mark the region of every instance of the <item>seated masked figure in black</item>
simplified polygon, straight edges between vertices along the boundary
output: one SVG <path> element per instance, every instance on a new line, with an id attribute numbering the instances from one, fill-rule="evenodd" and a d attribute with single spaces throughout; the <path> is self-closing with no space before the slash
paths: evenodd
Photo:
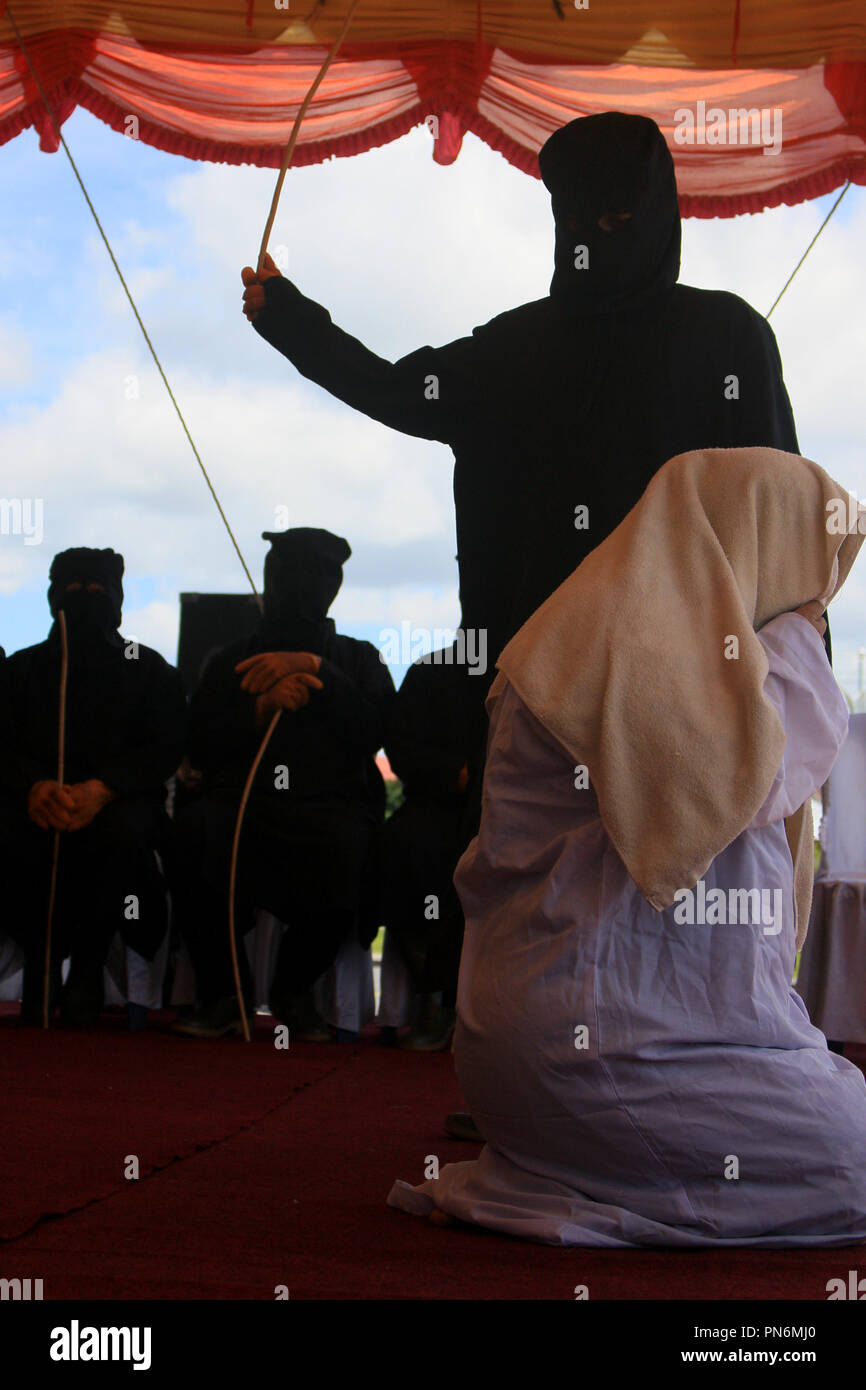
<path id="1" fill-rule="evenodd" d="M 178 767 L 185 740 L 186 704 L 178 674 L 157 652 L 120 635 L 123 558 L 112 550 L 77 548 L 57 554 L 50 569 L 49 605 L 55 620 L 46 641 L 13 654 L 0 665 L 0 719 L 3 725 L 0 758 L 0 847 L 6 912 L 2 926 L 26 954 L 23 1019 L 35 1023 L 41 1020 L 47 911 L 54 831 L 60 832 L 57 889 L 52 930 L 52 1008 L 57 1001 L 62 961 L 71 955 L 70 973 L 59 1001 L 63 1022 L 93 1024 L 103 1004 L 103 966 L 112 939 L 119 930 L 126 943 L 146 958 L 154 957 L 167 926 L 166 891 L 155 852 L 164 843 L 166 783 Z M 61 640 L 57 614 L 65 613 L 68 641 L 64 776 L 57 782 Z"/>
<path id="2" fill-rule="evenodd" d="M 242 938 L 255 924 L 255 909 L 266 909 L 289 926 L 280 947 L 271 999 L 272 1012 L 298 1031 L 310 1030 L 309 992 L 354 930 L 366 945 L 379 927 L 369 890 L 384 817 L 384 786 L 374 758 L 382 743 L 395 687 L 373 644 L 339 635 L 327 613 L 342 584 L 342 566 L 352 552 L 346 541 L 322 529 L 296 528 L 280 533 L 263 533 L 272 546 L 265 560 L 264 615 L 254 635 L 221 649 L 208 665 L 191 705 L 190 763 L 203 774 L 203 796 L 176 814 L 173 892 L 181 932 L 189 947 L 197 977 L 198 1009 L 175 1024 L 176 1031 L 209 1038 L 241 1030 L 228 935 L 228 898 L 231 848 L 242 789 L 263 736 L 276 710 L 282 711 L 259 767 L 245 812 L 238 859 L 235 905 L 239 964 L 247 1006 L 252 1006 L 252 985 Z"/>
<path id="3" fill-rule="evenodd" d="M 473 750 L 465 679 L 457 646 L 435 652 L 410 666 L 399 689 L 385 746 L 391 767 L 403 784 L 404 801 L 385 824 L 383 922 L 409 971 L 416 992 L 421 996 L 419 1018 L 398 1046 L 412 1050 L 438 1050 L 447 1046 L 454 1028 L 457 977 L 463 931 L 463 916 L 452 878 L 465 841 L 464 823 L 467 813 L 468 760 Z"/>

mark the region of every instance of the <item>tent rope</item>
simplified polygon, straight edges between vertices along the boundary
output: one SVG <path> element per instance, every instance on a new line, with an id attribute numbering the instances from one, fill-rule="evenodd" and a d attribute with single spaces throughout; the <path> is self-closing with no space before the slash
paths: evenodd
<path id="1" fill-rule="evenodd" d="M 7 4 L 6 13 L 55 131 L 69 162 L 142 333 L 217 509 L 254 595 L 261 602 L 256 586 L 206 468 L 193 439 L 183 414 L 120 267 L 77 166 L 65 139 L 11 10 Z"/>
<path id="2" fill-rule="evenodd" d="M 806 259 L 809 253 L 838 207 L 851 185 L 852 181 L 848 180 L 841 191 L 789 277 L 770 308 L 765 317 L 769 319 L 775 309 Z"/>

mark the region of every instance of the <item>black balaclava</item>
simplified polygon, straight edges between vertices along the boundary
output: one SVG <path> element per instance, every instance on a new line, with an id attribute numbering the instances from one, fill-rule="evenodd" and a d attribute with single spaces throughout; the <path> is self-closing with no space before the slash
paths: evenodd
<path id="1" fill-rule="evenodd" d="M 263 619 L 258 631 L 258 641 L 282 650 L 304 650 L 320 655 L 316 648 L 334 625 L 327 620 L 327 613 L 342 584 L 344 563 L 351 556 L 351 548 L 345 540 L 323 529 L 301 527 L 279 532 L 264 532 L 262 538 L 271 542 L 271 548 L 265 557 L 264 574 Z"/>
<path id="2" fill-rule="evenodd" d="M 681 230 L 673 159 L 658 125 L 649 118 L 615 111 L 575 119 L 551 135 L 538 154 L 541 179 L 552 194 L 552 208 L 556 225 L 555 268 L 550 295 L 578 311 L 599 312 L 642 301 L 675 284 L 679 273 Z M 597 225 L 600 215 L 630 212 L 630 220 L 607 231 Z M 575 268 L 575 246 L 587 246 L 587 268 Z M 575 229 L 567 225 L 569 213 L 577 218 Z"/>
<path id="3" fill-rule="evenodd" d="M 124 557 L 110 549 L 93 549 L 80 547 L 58 553 L 53 559 L 49 574 L 48 602 L 52 615 L 55 619 L 60 608 L 65 614 L 68 634 L 70 662 L 74 663 L 123 644 L 118 631 L 121 619 L 123 596 L 122 578 L 124 570 Z M 103 584 L 104 592 L 87 593 L 86 584 Z M 82 583 L 82 589 L 66 593 L 66 586 L 74 582 Z"/>

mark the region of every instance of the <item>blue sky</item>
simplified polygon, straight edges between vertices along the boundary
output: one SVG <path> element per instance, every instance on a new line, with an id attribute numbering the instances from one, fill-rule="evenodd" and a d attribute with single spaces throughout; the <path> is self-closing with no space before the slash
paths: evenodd
<path id="1" fill-rule="evenodd" d="M 128 140 L 79 110 L 63 128 L 256 580 L 278 507 L 288 507 L 290 524 L 326 525 L 349 538 L 354 552 L 333 614 L 342 630 L 376 642 L 385 627 L 448 628 L 458 617 L 450 450 L 399 435 L 354 413 L 302 378 L 255 334 L 240 312 L 240 267 L 255 258 L 275 178 L 273 171 L 197 164 Z M 0 149 L 0 448 L 3 495 L 44 498 L 44 539 L 26 546 L 21 536 L 0 536 L 0 642 L 10 651 L 41 638 L 47 629 L 46 574 L 52 553 L 70 544 L 115 545 L 127 560 L 124 631 L 175 657 L 178 593 L 184 590 L 244 591 L 240 569 L 63 153 L 43 155 L 29 130 Z M 270 245 L 303 291 L 326 305 L 338 323 L 387 358 L 462 335 L 502 310 L 547 293 L 552 261 L 552 224 L 546 191 L 471 136 L 453 167 L 435 165 L 429 134 L 421 127 L 383 150 L 290 172 Z M 866 338 L 861 311 L 866 285 L 866 193 L 852 188 L 773 317 L 803 452 L 866 498 L 861 397 Z M 812 203 L 729 220 L 684 222 L 682 281 L 735 291 L 765 312 L 836 195 Z M 866 644 L 862 560 L 832 612 L 837 678 L 852 695 L 858 687 L 858 649 Z"/>

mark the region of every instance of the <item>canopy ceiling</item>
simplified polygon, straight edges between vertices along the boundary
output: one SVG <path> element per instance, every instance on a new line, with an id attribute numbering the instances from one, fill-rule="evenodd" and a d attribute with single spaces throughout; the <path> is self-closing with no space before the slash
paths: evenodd
<path id="1" fill-rule="evenodd" d="M 464 132 L 471 131 L 523 171 L 537 176 L 536 152 L 551 131 L 575 116 L 614 108 L 650 115 L 659 123 L 674 153 L 683 215 L 727 216 L 819 196 L 847 180 L 866 185 L 866 17 L 862 0 L 591 0 L 582 9 L 576 0 L 360 0 L 348 34 L 303 123 L 293 162 L 296 166 L 361 152 L 397 138 L 430 117 L 433 157 L 444 165 L 456 159 Z M 347 0 L 12 0 L 11 10 L 61 125 L 79 104 L 117 130 L 191 159 L 278 166 L 298 107 L 347 15 Z M 43 151 L 57 149 L 57 138 L 0 1 L 0 143 L 35 125 Z M 764 126 L 734 113 L 763 111 Z"/>

